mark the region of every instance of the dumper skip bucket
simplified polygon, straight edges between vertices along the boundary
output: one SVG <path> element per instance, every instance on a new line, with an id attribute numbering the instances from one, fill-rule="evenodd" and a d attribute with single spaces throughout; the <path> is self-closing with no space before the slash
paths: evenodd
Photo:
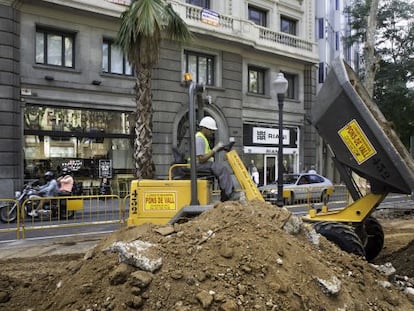
<path id="1" fill-rule="evenodd" d="M 312 122 L 318 132 L 329 145 L 338 162 L 368 180 L 371 185 L 372 192 L 379 193 L 396 193 L 411 194 L 414 189 L 414 163 L 411 156 L 392 128 L 392 124 L 386 120 L 376 104 L 372 100 L 352 69 L 340 59 L 335 59 L 326 80 L 317 96 L 312 112 Z"/>

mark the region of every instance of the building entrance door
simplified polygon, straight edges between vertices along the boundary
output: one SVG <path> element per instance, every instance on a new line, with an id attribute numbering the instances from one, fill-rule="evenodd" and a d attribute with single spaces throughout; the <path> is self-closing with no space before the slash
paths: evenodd
<path id="1" fill-rule="evenodd" d="M 270 184 L 271 183 L 276 182 L 277 174 L 277 156 L 275 155 L 265 155 L 264 158 L 264 185 Z"/>

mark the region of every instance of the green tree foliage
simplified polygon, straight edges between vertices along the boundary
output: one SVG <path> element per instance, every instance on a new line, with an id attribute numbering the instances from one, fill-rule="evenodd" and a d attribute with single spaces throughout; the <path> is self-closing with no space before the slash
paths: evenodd
<path id="1" fill-rule="evenodd" d="M 387 1 L 381 1 L 377 17 L 377 26 L 375 52 L 378 66 L 375 78 L 374 94 L 373 98 L 387 119 L 393 123 L 396 131 L 399 135 L 402 142 L 409 148 L 410 136 L 414 135 L 414 21 L 414 3 L 409 0 L 391 0 Z M 370 1 L 366 1 L 358 0 L 350 7 L 345 11 L 352 16 L 353 21 L 352 25 L 353 33 L 346 41 L 350 44 L 357 42 L 363 42 L 366 38 L 366 16 L 368 12 Z"/>
<path id="2" fill-rule="evenodd" d="M 181 18 L 165 0 L 133 0 L 128 8 L 121 16 L 121 25 L 118 32 L 117 43 L 126 55 L 135 72 L 136 78 L 135 92 L 136 110 L 134 149 L 135 177 L 140 178 L 152 178 L 154 173 L 155 166 L 152 157 L 152 118 L 153 114 L 151 89 L 152 71 L 154 67 L 158 62 L 161 42 L 163 38 L 178 41 L 190 41 L 192 37 L 190 30 Z"/>

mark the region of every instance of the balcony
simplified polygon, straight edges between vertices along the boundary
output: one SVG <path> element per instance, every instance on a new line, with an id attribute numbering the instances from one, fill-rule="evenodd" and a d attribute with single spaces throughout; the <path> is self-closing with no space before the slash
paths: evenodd
<path id="1" fill-rule="evenodd" d="M 314 63 L 318 62 L 317 46 L 315 42 L 309 41 L 286 33 L 274 31 L 268 28 L 259 26 L 248 20 L 242 19 L 235 17 L 219 14 L 214 23 L 207 23 L 202 17 L 203 8 L 175 1 L 169 1 L 175 10 L 191 29 L 194 32 L 211 36 L 222 39 L 240 43 L 255 48 L 255 49 L 281 55 L 300 60 Z"/>

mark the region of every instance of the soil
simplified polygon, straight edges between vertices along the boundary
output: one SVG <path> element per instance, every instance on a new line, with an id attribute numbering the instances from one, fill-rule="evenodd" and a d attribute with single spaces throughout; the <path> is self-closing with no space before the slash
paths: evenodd
<path id="1" fill-rule="evenodd" d="M 106 237 L 94 248 L 86 254 L 0 260 L 0 310 L 166 310 L 176 311 L 219 310 L 225 311 L 260 310 L 361 310 L 414 310 L 414 294 L 406 292 L 388 277 L 362 258 L 344 252 L 322 237 L 314 233 L 309 225 L 303 224 L 285 209 L 280 209 L 265 203 L 254 201 L 249 203 L 231 202 L 222 203 L 190 221 L 169 226 L 147 224 L 122 229 Z M 385 231 L 385 248 L 374 263 L 379 265 L 390 261 L 406 282 L 414 283 L 414 216 L 408 215 L 398 218 L 377 217 Z M 114 251 L 113 242 L 132 242 L 137 240 L 151 243 L 151 247 L 143 251 L 147 264 L 161 264 L 137 268 L 120 260 L 120 255 Z M 287 232 L 287 227 L 299 229 Z"/>

